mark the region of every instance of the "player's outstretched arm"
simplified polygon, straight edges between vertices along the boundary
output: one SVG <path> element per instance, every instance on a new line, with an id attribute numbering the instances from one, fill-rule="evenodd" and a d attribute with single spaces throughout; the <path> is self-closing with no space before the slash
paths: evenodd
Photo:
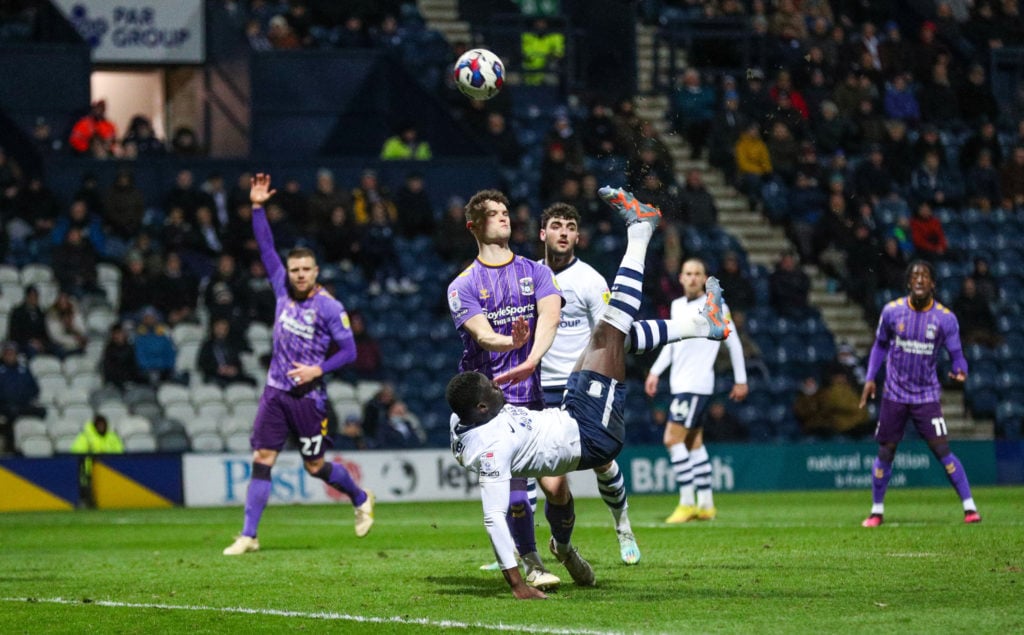
<path id="1" fill-rule="evenodd" d="M 250 200 L 253 206 L 263 207 L 266 202 L 277 192 L 271 188 L 271 179 L 269 174 L 257 173 L 251 180 Z"/>
<path id="2" fill-rule="evenodd" d="M 869 399 L 874 399 L 876 395 L 876 384 L 874 380 L 869 380 L 865 382 L 859 405 L 862 410 L 866 405 Z"/>
<path id="3" fill-rule="evenodd" d="M 540 590 L 526 584 L 522 577 L 520 570 L 518 567 L 504 570 L 502 572 L 505 579 L 508 583 L 516 599 L 547 599 L 547 595 Z"/>
<path id="4" fill-rule="evenodd" d="M 511 335 L 503 335 L 495 332 L 483 314 L 478 314 L 466 321 L 463 325 L 477 344 L 486 350 L 493 352 L 504 352 L 516 349 L 524 345 L 529 339 L 530 329 L 524 318 L 520 317 L 513 323 Z"/>

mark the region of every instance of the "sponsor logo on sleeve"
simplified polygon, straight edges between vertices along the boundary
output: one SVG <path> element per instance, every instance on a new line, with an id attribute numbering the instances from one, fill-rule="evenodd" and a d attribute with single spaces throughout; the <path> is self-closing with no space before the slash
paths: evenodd
<path id="1" fill-rule="evenodd" d="M 461 301 L 457 290 L 451 290 L 448 294 L 448 304 L 451 312 L 456 313 L 462 308 Z"/>
<path id="2" fill-rule="evenodd" d="M 351 324 L 348 313 L 346 311 L 342 311 L 340 315 L 341 322 L 343 326 L 346 330 L 351 330 Z"/>

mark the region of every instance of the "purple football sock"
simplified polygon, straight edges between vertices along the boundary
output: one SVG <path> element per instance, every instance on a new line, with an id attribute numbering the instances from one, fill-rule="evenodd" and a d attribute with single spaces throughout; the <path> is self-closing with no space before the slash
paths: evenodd
<path id="1" fill-rule="evenodd" d="M 243 535 L 256 538 L 258 526 L 263 512 L 268 502 L 272 488 L 272 482 L 268 479 L 253 477 L 250 481 L 247 491 L 244 520 Z"/>
<path id="2" fill-rule="evenodd" d="M 941 460 L 947 474 L 948 479 L 955 489 L 961 500 L 966 500 L 973 497 L 966 474 L 966 473 L 960 461 L 954 454 L 951 453 Z"/>
<path id="3" fill-rule="evenodd" d="M 354 506 L 358 506 L 364 503 L 367 498 L 366 492 L 357 485 L 351 477 L 347 469 L 342 465 L 335 463 L 325 463 L 315 475 L 315 476 L 323 480 L 337 490 L 344 493 L 349 496 Z"/>
<path id="4" fill-rule="evenodd" d="M 548 501 L 545 502 L 545 515 L 551 529 L 552 535 L 556 542 L 560 544 L 569 544 L 575 523 L 574 504 L 574 500 L 571 496 L 568 503 L 564 505 L 560 505 L 554 504 Z"/>
<path id="5" fill-rule="evenodd" d="M 511 484 L 509 511 L 506 516 L 507 523 L 514 539 L 517 550 L 521 555 L 537 551 L 534 524 L 534 514 L 528 498 L 528 494 L 526 490 L 526 479 L 513 478 Z"/>
<path id="6" fill-rule="evenodd" d="M 892 471 L 892 463 L 887 463 L 876 457 L 872 469 L 872 502 L 875 504 L 883 504 Z"/>

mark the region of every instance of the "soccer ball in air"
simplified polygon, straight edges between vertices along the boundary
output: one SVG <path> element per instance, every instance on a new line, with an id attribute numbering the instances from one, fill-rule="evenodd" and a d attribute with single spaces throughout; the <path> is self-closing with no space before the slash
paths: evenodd
<path id="1" fill-rule="evenodd" d="M 457 86 L 461 92 L 472 99 L 481 100 L 489 99 L 497 94 L 502 88 L 505 77 L 505 71 L 501 59 L 491 51 L 477 48 L 469 50 L 459 57 L 454 66 L 454 78 Z"/>

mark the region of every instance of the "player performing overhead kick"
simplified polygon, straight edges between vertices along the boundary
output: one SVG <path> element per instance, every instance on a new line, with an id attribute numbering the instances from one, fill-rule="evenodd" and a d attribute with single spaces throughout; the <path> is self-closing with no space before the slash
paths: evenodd
<path id="1" fill-rule="evenodd" d="M 636 350 L 688 337 L 726 338 L 729 332 L 722 310 L 721 289 L 714 277 L 707 280 L 708 303 L 697 319 L 663 320 L 639 340 L 633 322 L 640 308 L 646 248 L 661 217 L 659 210 L 641 203 L 625 191 L 605 187 L 599 193 L 626 220 L 628 243 L 613 284 L 610 300 L 568 380 L 561 407 L 535 411 L 509 405 L 498 383 L 515 378 L 499 376 L 492 381 L 479 372 L 462 372 L 450 381 L 445 395 L 454 413 L 451 424 L 453 453 L 460 464 L 479 475 L 486 528 L 504 576 L 517 599 L 543 599 L 546 594 L 526 584 L 517 566 L 513 540 L 505 520 L 512 478 L 554 476 L 606 465 L 616 457 L 624 444 L 624 400 L 625 358 L 627 345 Z M 594 571 L 570 543 L 575 519 L 572 495 L 567 488 L 548 493 L 545 513 L 552 532 L 549 548 L 579 586 L 594 585 Z M 527 328 L 520 322 L 516 329 Z"/>

